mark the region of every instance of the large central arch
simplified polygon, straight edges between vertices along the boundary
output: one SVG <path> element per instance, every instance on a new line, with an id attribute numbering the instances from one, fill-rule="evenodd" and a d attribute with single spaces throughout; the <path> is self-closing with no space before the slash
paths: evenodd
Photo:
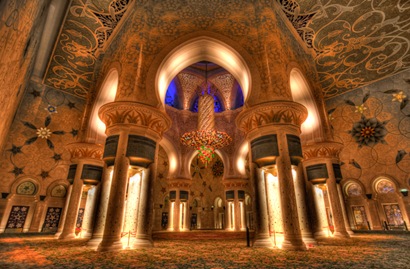
<path id="1" fill-rule="evenodd" d="M 249 96 L 251 87 L 251 80 L 250 69 L 241 55 L 229 45 L 214 38 L 204 36 L 200 36 L 183 43 L 172 50 L 163 60 L 158 69 L 155 80 L 155 87 L 157 91 L 157 96 L 161 101 L 164 106 L 165 97 L 168 86 L 174 77 L 181 71 L 188 66 L 200 61 L 208 61 L 217 64 L 225 69 L 233 75 L 240 85 L 243 92 L 245 103 Z"/>

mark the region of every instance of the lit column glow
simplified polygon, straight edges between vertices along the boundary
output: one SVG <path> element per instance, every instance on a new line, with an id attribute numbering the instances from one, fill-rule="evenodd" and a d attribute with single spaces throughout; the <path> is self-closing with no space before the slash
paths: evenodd
<path id="1" fill-rule="evenodd" d="M 246 228 L 245 225 L 245 219 L 244 206 L 244 202 L 242 201 L 239 202 L 240 212 L 240 229 L 243 230 Z"/>
<path id="2" fill-rule="evenodd" d="M 123 233 L 135 233 L 136 231 L 139 201 L 141 181 L 141 175 L 139 171 L 136 174 L 130 177 L 128 185 L 128 189 L 126 205 L 126 210 L 124 216 L 124 220 Z M 128 245 L 128 236 L 123 236 L 123 245 L 126 246 Z M 134 238 L 135 236 L 129 236 Z M 132 170 L 130 168 L 130 173 Z"/>
<path id="3" fill-rule="evenodd" d="M 284 234 L 283 223 L 281 203 L 278 177 L 271 173 L 267 173 L 267 182 L 268 206 L 269 214 L 271 214 L 271 219 L 270 217 L 271 224 L 270 226 L 273 231 L 273 242 L 276 247 L 281 248 L 284 240 Z"/>
<path id="4" fill-rule="evenodd" d="M 314 194 L 315 204 L 316 210 L 318 215 L 317 218 L 319 229 L 320 230 L 315 232 L 320 234 L 319 235 L 331 236 L 331 234 L 328 223 L 324 199 L 323 191 L 319 186 L 315 185 L 314 188 Z"/>
<path id="5" fill-rule="evenodd" d="M 233 202 L 229 202 L 230 214 L 230 229 L 233 230 L 235 229 L 235 215 L 234 204 Z"/>

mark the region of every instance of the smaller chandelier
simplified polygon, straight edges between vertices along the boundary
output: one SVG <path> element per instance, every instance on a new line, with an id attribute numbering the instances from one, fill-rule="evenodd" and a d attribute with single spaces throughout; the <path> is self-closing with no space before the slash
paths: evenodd
<path id="1" fill-rule="evenodd" d="M 207 166 L 215 156 L 215 150 L 229 145 L 232 139 L 227 133 L 215 130 L 214 107 L 214 99 L 211 93 L 210 87 L 208 87 L 207 74 L 207 65 L 206 63 L 205 82 L 205 87 L 200 93 L 198 104 L 198 130 L 185 133 L 180 140 L 183 145 L 195 148 L 198 152 L 199 159 Z"/>

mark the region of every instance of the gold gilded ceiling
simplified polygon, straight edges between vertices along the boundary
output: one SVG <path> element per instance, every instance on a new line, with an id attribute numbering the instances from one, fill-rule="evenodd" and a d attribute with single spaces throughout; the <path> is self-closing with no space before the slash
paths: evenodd
<path id="1" fill-rule="evenodd" d="M 315 61 L 323 96 L 327 99 L 387 77 L 409 68 L 410 62 L 410 0 L 277 0 L 277 6 L 291 23 L 307 47 L 313 51 Z M 174 17 L 177 13 L 187 21 L 192 20 L 191 29 L 205 30 L 212 26 L 216 29 L 230 29 L 226 34 L 239 36 L 238 31 L 244 36 L 255 35 L 255 24 L 250 18 L 255 15 L 252 9 L 253 1 L 204 1 L 200 0 L 190 1 L 169 0 L 165 1 L 137 1 L 134 5 L 132 0 L 73 0 L 60 34 L 44 80 L 46 84 L 55 88 L 85 98 L 91 86 L 98 52 L 105 49 L 105 45 L 115 28 L 131 6 L 146 5 L 146 12 L 153 12 L 140 20 L 145 26 L 157 25 L 159 30 L 150 30 L 164 32 L 165 36 L 182 34 L 190 31 L 181 28 L 184 22 Z M 165 10 L 180 10 L 166 15 Z M 272 6 L 272 1 L 263 2 L 260 3 Z M 149 42 L 144 48 L 149 51 Z M 210 9 L 209 6 L 214 4 L 215 8 Z M 154 16 L 158 12 L 162 17 Z M 145 32 L 141 35 L 151 35 Z M 153 18 L 159 20 L 154 23 Z M 160 6 L 164 11 L 158 9 Z"/>
<path id="2" fill-rule="evenodd" d="M 96 53 L 104 48 L 104 46 L 127 10 L 129 4 L 133 0 L 73 0 L 68 12 L 66 19 L 58 39 L 44 79 L 45 84 L 72 94 L 85 98 L 89 90 L 92 80 L 95 63 L 97 58 Z"/>
<path id="3" fill-rule="evenodd" d="M 316 54 L 315 60 L 323 93 L 326 99 L 332 97 L 392 75 L 410 67 L 410 0 L 310 0 L 279 0 L 282 9 L 307 46 L 313 49 Z"/>

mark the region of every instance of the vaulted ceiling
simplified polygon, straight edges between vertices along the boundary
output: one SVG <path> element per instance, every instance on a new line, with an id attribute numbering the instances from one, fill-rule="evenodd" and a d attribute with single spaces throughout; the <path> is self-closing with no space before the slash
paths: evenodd
<path id="1" fill-rule="evenodd" d="M 290 22 L 299 38 L 314 56 L 323 94 L 327 99 L 395 74 L 410 67 L 410 0 L 277 0 L 277 6 L 282 10 L 284 17 Z M 85 98 L 91 86 L 95 66 L 99 53 L 104 51 L 106 45 L 118 24 L 133 4 L 133 0 L 73 0 L 69 9 L 50 60 L 44 79 L 45 83 L 57 89 Z M 186 0 L 186 5 L 212 5 L 206 0 Z M 166 4 L 172 5 L 176 0 L 168 0 Z M 225 1 L 212 1 L 219 4 L 223 5 Z"/>

